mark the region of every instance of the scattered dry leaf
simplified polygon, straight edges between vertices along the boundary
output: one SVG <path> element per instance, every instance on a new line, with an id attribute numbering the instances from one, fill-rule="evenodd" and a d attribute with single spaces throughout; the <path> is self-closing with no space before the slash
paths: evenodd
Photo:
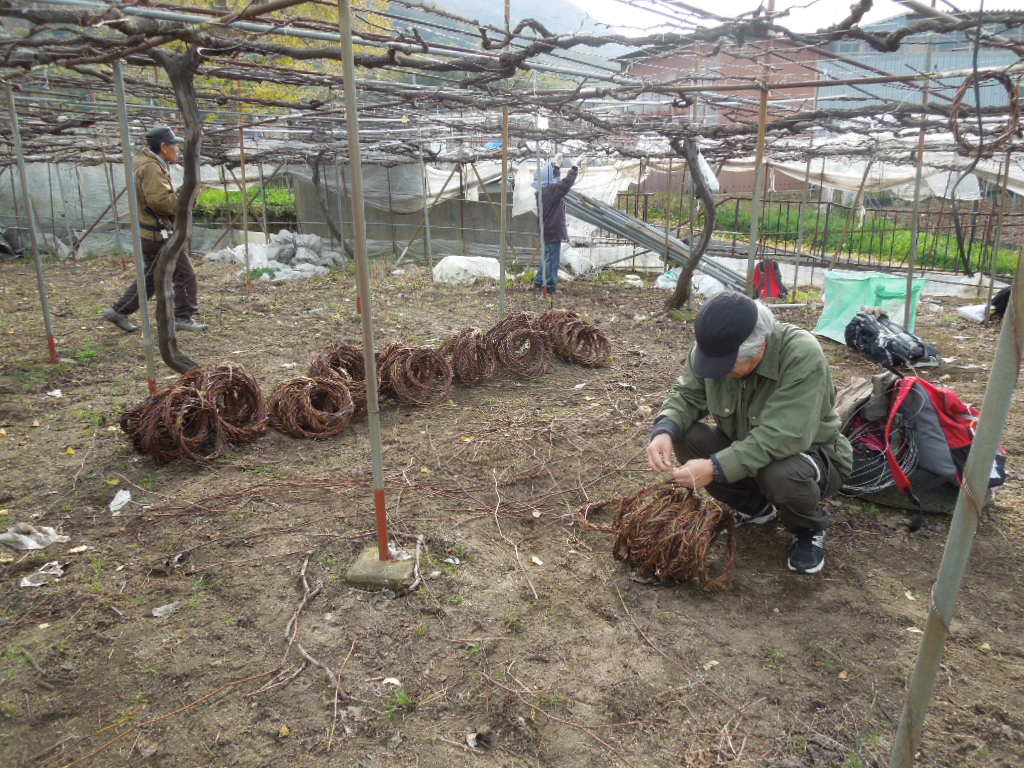
<path id="1" fill-rule="evenodd" d="M 704 671 L 709 671 L 720 664 L 720 662 L 716 660 L 710 660 L 702 664 Z"/>

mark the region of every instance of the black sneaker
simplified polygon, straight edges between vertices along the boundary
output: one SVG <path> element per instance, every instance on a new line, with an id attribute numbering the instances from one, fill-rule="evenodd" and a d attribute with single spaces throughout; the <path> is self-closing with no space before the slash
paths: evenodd
<path id="1" fill-rule="evenodd" d="M 777 517 L 777 512 L 774 506 L 770 502 L 766 502 L 762 508 L 752 513 L 745 513 L 734 509 L 734 515 L 736 526 L 738 527 L 746 525 L 762 525 L 772 521 Z"/>
<path id="2" fill-rule="evenodd" d="M 795 531 L 787 562 L 789 570 L 803 574 L 814 574 L 819 572 L 823 569 L 825 558 L 824 540 L 825 536 L 824 531 L 803 528 Z"/>
<path id="3" fill-rule="evenodd" d="M 132 323 L 127 316 L 114 310 L 112 307 L 104 310 L 102 317 L 116 326 L 123 331 L 127 333 L 135 332 L 139 330 L 137 326 Z"/>

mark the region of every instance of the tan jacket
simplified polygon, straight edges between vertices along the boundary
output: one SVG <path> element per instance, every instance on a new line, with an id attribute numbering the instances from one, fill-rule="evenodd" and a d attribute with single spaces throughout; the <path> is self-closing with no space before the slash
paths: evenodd
<path id="1" fill-rule="evenodd" d="M 145 210 L 148 208 L 161 216 L 165 224 L 173 224 L 177 204 L 178 196 L 173 187 L 169 171 L 160 159 L 147 148 L 135 156 L 135 181 L 139 201 L 141 236 L 144 240 L 162 240 L 160 231 L 146 227 L 156 228 L 160 226 L 156 218 Z"/>

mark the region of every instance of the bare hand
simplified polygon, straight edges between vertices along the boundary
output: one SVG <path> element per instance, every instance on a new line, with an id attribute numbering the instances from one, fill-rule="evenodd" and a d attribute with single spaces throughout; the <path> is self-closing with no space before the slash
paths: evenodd
<path id="1" fill-rule="evenodd" d="M 647 458 L 651 469 L 655 472 L 666 472 L 671 471 L 674 465 L 674 451 L 671 436 L 666 433 L 660 433 L 651 440 L 646 450 Z"/>
<path id="2" fill-rule="evenodd" d="M 693 459 L 673 470 L 673 479 L 676 483 L 695 490 L 703 488 L 714 481 L 714 463 L 709 459 Z"/>

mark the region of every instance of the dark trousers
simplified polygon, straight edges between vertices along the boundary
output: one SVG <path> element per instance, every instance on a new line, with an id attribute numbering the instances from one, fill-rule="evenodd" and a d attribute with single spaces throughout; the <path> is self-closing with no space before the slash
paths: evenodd
<path id="1" fill-rule="evenodd" d="M 759 510 L 770 501 L 777 509 L 784 526 L 791 531 L 801 528 L 824 530 L 828 525 L 828 519 L 819 502 L 839 490 L 842 483 L 839 473 L 823 453 L 812 448 L 808 451 L 773 462 L 760 470 L 755 477 L 747 478 L 731 484 L 712 483 L 705 488 L 714 498 L 734 509 L 749 514 Z M 728 446 L 732 442 L 721 431 L 699 422 L 692 425 L 674 449 L 679 460 L 683 462 L 696 458 L 707 458 Z"/>
<path id="2" fill-rule="evenodd" d="M 197 279 L 191 263 L 183 248 L 177 260 L 173 276 L 174 302 L 175 306 L 174 313 L 177 318 L 189 318 L 198 310 L 197 298 Z M 154 296 L 154 285 L 153 270 L 163 241 L 141 239 L 146 276 L 146 290 L 148 299 Z M 139 304 L 137 285 L 134 281 L 111 307 L 120 314 L 129 315 L 137 311 Z"/>

